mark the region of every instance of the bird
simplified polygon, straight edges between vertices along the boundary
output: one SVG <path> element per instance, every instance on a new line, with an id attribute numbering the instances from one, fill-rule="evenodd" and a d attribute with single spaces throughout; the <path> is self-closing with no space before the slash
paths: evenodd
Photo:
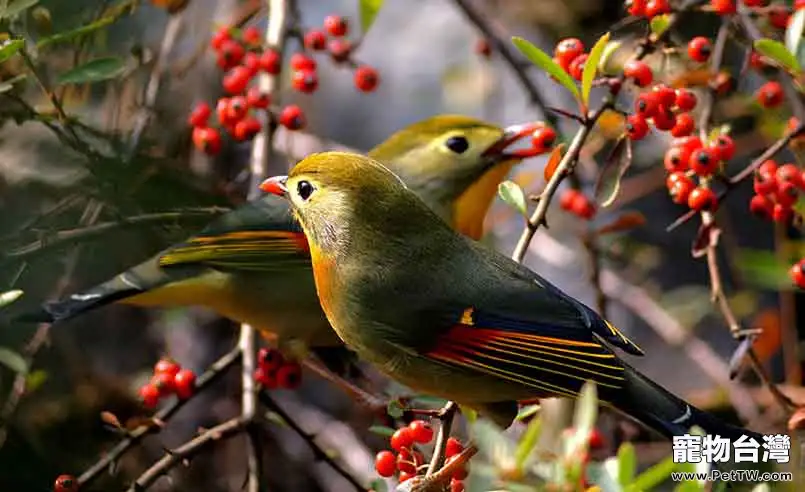
<path id="1" fill-rule="evenodd" d="M 234 321 L 252 325 L 268 340 L 288 351 L 303 355 L 308 347 L 342 346 L 329 326 L 316 297 L 307 242 L 286 201 L 269 194 L 223 215 L 197 234 L 96 286 L 44 304 L 35 311 L 16 316 L 15 321 L 60 323 L 112 303 L 152 307 L 201 306 L 209 308 Z M 496 194 L 498 184 L 521 159 L 513 148 L 540 125 L 529 123 L 504 128 L 473 118 L 460 115 L 438 115 L 405 127 L 371 150 L 368 154 L 384 162 L 404 177 L 437 214 L 460 232 L 476 239 L 482 235 L 484 216 Z"/>
<path id="2" fill-rule="evenodd" d="M 444 398 L 473 409 L 504 428 L 509 426 L 518 412 L 517 401 L 536 398 L 577 396 L 587 380 L 595 383 L 601 401 L 666 436 L 685 435 L 693 425 L 731 439 L 747 433 L 762 442 L 759 435 L 724 422 L 680 399 L 629 365 L 615 350 L 639 356 L 644 352 L 611 323 L 527 267 L 451 229 L 393 172 L 373 158 L 349 153 L 329 152 L 312 154 L 293 167 L 289 175 L 269 178 L 260 185 L 263 190 L 287 199 L 309 242 L 317 293 L 323 309 L 335 332 L 357 355 L 393 379 L 418 392 Z"/>

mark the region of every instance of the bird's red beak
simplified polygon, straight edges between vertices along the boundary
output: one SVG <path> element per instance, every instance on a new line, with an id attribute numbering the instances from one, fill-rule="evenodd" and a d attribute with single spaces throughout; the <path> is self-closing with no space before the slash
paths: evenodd
<path id="1" fill-rule="evenodd" d="M 263 181 L 259 186 L 260 190 L 266 193 L 270 193 L 279 196 L 284 197 L 287 193 L 286 182 L 288 178 L 287 176 L 274 176 Z"/>
<path id="2" fill-rule="evenodd" d="M 484 156 L 500 161 L 510 159 L 528 157 L 527 149 L 510 149 L 515 145 L 524 139 L 529 137 L 538 129 L 545 125 L 544 123 L 538 122 L 513 125 L 505 128 L 503 135 L 499 140 L 484 152 Z"/>

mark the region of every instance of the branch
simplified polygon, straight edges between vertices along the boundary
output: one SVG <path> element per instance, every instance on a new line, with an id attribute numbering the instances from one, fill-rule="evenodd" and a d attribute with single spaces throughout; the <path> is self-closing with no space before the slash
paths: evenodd
<path id="1" fill-rule="evenodd" d="M 412 485 L 409 492 L 442 492 L 455 473 L 469 461 L 478 451 L 477 446 L 471 445 L 466 448 L 454 458 L 451 462 L 434 473 L 423 476 L 417 476 L 412 479 Z"/>
<path id="2" fill-rule="evenodd" d="M 441 421 L 441 423 L 434 447 L 432 458 L 427 470 L 426 475 L 432 475 L 442 468 L 445 460 L 445 453 L 447 441 L 450 433 L 454 417 L 458 409 L 458 405 L 452 401 L 448 401 L 445 405 L 439 412 L 438 417 Z"/>

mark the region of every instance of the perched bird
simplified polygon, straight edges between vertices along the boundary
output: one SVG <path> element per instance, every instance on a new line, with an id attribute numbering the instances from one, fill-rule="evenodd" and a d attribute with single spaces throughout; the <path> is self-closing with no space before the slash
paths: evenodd
<path id="1" fill-rule="evenodd" d="M 534 397 L 575 396 L 587 380 L 595 381 L 601 400 L 667 436 L 685 434 L 694 424 L 723 437 L 735 438 L 749 432 L 727 424 L 681 400 L 628 365 L 615 354 L 613 347 L 638 356 L 643 352 L 612 324 L 526 267 L 451 230 L 395 174 L 372 158 L 346 153 L 330 152 L 311 155 L 296 165 L 289 175 L 267 179 L 261 189 L 288 198 L 309 242 L 318 297 L 333 328 L 350 349 L 388 375 L 415 390 L 446 398 L 471 407 L 507 428 L 518 411 L 516 401 Z"/>
<path id="2" fill-rule="evenodd" d="M 19 320 L 45 322 L 62 321 L 114 302 L 142 306 L 205 306 L 233 320 L 250 324 L 281 345 L 303 342 L 304 347 L 340 344 L 327 322 L 316 297 L 307 243 L 301 229 L 292 217 L 287 201 L 268 195 L 220 217 L 197 235 L 116 276 L 109 281 L 61 300 L 45 304 L 40 311 L 21 316 Z M 404 128 L 370 151 L 373 157 L 384 162 L 408 180 L 409 184 L 436 213 L 462 233 L 478 239 L 482 232 L 484 216 L 502 179 L 520 159 L 508 149 L 537 128 L 532 123 L 503 129 L 470 117 L 445 115 L 431 118 Z"/>

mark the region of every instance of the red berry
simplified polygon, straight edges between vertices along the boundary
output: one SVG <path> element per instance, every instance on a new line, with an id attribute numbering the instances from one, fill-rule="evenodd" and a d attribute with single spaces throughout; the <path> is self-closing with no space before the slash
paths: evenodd
<path id="1" fill-rule="evenodd" d="M 223 45 L 225 41 L 231 40 L 230 32 L 228 27 L 223 27 L 216 31 L 213 35 L 210 40 L 210 45 L 214 50 L 219 51 Z"/>
<path id="2" fill-rule="evenodd" d="M 794 10 L 800 10 L 804 8 L 805 8 L 805 0 L 795 0 L 794 5 Z"/>
<path id="3" fill-rule="evenodd" d="M 260 55 L 254 52 L 247 52 L 242 60 L 241 65 L 247 69 L 252 77 L 257 74 L 260 69 Z"/>
<path id="4" fill-rule="evenodd" d="M 656 94 L 658 98 L 658 101 L 661 106 L 665 106 L 669 108 L 673 107 L 676 103 L 676 91 L 671 87 L 667 85 L 663 84 L 657 84 L 652 88 L 652 92 Z"/>
<path id="5" fill-rule="evenodd" d="M 355 70 L 354 77 L 354 83 L 357 89 L 363 92 L 372 92 L 377 86 L 379 82 L 379 77 L 377 72 L 373 67 L 367 66 L 360 66 Z"/>
<path id="6" fill-rule="evenodd" d="M 450 492 L 464 492 L 465 488 L 464 484 L 461 480 L 457 480 L 453 478 L 450 483 Z"/>
<path id="7" fill-rule="evenodd" d="M 795 185 L 789 182 L 779 182 L 777 192 L 776 190 L 775 197 L 777 202 L 785 206 L 793 206 L 797 202 L 799 190 Z"/>
<path id="8" fill-rule="evenodd" d="M 489 58 L 492 53 L 492 49 L 490 44 L 488 40 L 484 38 L 479 38 L 476 42 L 474 49 L 475 53 L 485 58 Z"/>
<path id="9" fill-rule="evenodd" d="M 714 174 L 718 168 L 718 160 L 711 149 L 705 148 L 701 148 L 691 153 L 689 164 L 690 169 L 694 171 L 699 176 L 705 177 Z"/>
<path id="10" fill-rule="evenodd" d="M 646 8 L 647 0 L 626 0 L 626 9 L 628 13 L 632 16 L 637 17 L 641 17 L 646 15 Z"/>
<path id="11" fill-rule="evenodd" d="M 352 46 L 349 41 L 342 39 L 333 39 L 328 42 L 327 48 L 333 61 L 340 63 L 349 60 L 352 50 Z"/>
<path id="12" fill-rule="evenodd" d="M 576 189 L 568 188 L 560 197 L 560 206 L 563 210 L 567 211 L 571 211 L 573 204 L 576 199 L 576 197 L 579 193 Z"/>
<path id="13" fill-rule="evenodd" d="M 397 457 L 396 464 L 396 468 L 401 472 L 412 474 L 416 474 L 417 470 L 417 465 L 416 465 L 414 456 L 406 449 L 402 449 Z"/>
<path id="14" fill-rule="evenodd" d="M 576 58 L 584 53 L 584 45 L 578 38 L 565 38 L 557 43 L 554 52 L 554 56 L 560 66 L 567 71 L 569 71 L 569 66 Z"/>
<path id="15" fill-rule="evenodd" d="M 690 154 L 684 146 L 671 146 L 666 152 L 664 156 L 664 167 L 669 172 L 679 172 L 687 170 L 690 157 Z"/>
<path id="16" fill-rule="evenodd" d="M 467 478 L 468 472 L 465 466 L 459 466 L 455 471 L 451 477 L 455 480 L 463 480 Z M 459 457 L 454 456 L 447 459 L 444 466 L 450 465 L 449 464 L 454 461 Z"/>
<path id="17" fill-rule="evenodd" d="M 193 129 L 193 141 L 196 148 L 210 155 L 215 155 L 220 151 L 222 143 L 220 133 L 216 129 L 208 127 L 198 127 Z"/>
<path id="18" fill-rule="evenodd" d="M 245 51 L 242 45 L 236 41 L 229 39 L 231 40 L 225 40 L 222 44 L 219 51 L 220 56 L 219 59 L 219 66 L 224 69 L 229 69 L 239 64 L 245 55 Z"/>
<path id="19" fill-rule="evenodd" d="M 698 149 L 703 147 L 703 144 L 700 138 L 696 136 L 689 136 L 677 140 L 674 143 L 675 146 L 679 146 L 684 148 L 688 154 L 689 154 Z"/>
<path id="20" fill-rule="evenodd" d="M 660 104 L 658 94 L 654 92 L 648 91 L 639 94 L 635 100 L 635 112 L 645 118 L 651 118 L 656 114 Z"/>
<path id="21" fill-rule="evenodd" d="M 263 347 L 258 351 L 257 358 L 258 366 L 268 370 L 275 370 L 285 363 L 285 359 L 281 351 L 273 348 L 267 348 Z"/>
<path id="22" fill-rule="evenodd" d="M 802 175 L 801 175 L 800 171 L 796 165 L 791 163 L 787 163 L 778 168 L 775 174 L 778 183 L 788 182 L 799 188 L 803 187 Z"/>
<path id="23" fill-rule="evenodd" d="M 637 87 L 644 87 L 650 85 L 653 79 L 653 75 L 651 70 L 646 63 L 634 59 L 627 62 L 624 66 L 624 73 L 625 77 L 631 79 Z"/>
<path id="24" fill-rule="evenodd" d="M 778 106 L 783 102 L 783 90 L 780 84 L 775 81 L 769 81 L 761 86 L 756 93 L 756 97 L 761 105 L 767 108 L 770 108 Z"/>
<path id="25" fill-rule="evenodd" d="M 672 136 L 677 137 L 682 137 L 690 135 L 693 131 L 695 126 L 694 118 L 689 113 L 685 112 L 676 115 L 676 122 L 671 131 Z"/>
<path id="26" fill-rule="evenodd" d="M 260 69 L 269 74 L 275 75 L 280 72 L 282 60 L 280 54 L 276 50 L 270 49 L 266 49 L 260 57 Z"/>
<path id="27" fill-rule="evenodd" d="M 279 123 L 283 126 L 290 130 L 300 130 L 307 124 L 303 110 L 298 105 L 289 105 L 282 109 L 279 115 Z"/>
<path id="28" fill-rule="evenodd" d="M 531 137 L 532 146 L 539 154 L 544 153 L 551 149 L 556 141 L 557 136 L 555 131 L 551 127 L 544 125 L 535 130 Z"/>
<path id="29" fill-rule="evenodd" d="M 787 7 L 783 5 L 776 5 L 771 7 L 768 11 L 768 19 L 770 24 L 774 27 L 780 29 L 786 29 L 789 23 L 790 19 L 790 14 Z"/>
<path id="30" fill-rule="evenodd" d="M 634 114 L 627 117 L 625 128 L 627 136 L 632 140 L 640 140 L 645 137 L 649 129 L 645 118 L 636 114 Z"/>
<path id="31" fill-rule="evenodd" d="M 290 66 L 293 70 L 300 71 L 307 70 L 314 71 L 317 65 L 314 59 L 301 53 L 294 53 L 291 57 L 290 62 Z"/>
<path id="32" fill-rule="evenodd" d="M 239 141 L 251 140 L 261 129 L 262 125 L 258 119 L 252 116 L 247 116 L 236 123 L 234 128 L 233 135 L 234 138 Z"/>
<path id="33" fill-rule="evenodd" d="M 772 215 L 774 204 L 766 195 L 755 195 L 750 199 L 749 208 L 751 213 L 763 219 L 770 219 Z"/>
<path id="34" fill-rule="evenodd" d="M 302 379 L 302 372 L 301 365 L 295 361 L 288 361 L 281 366 L 277 371 L 277 383 L 280 388 L 289 389 L 296 389 L 301 385 Z"/>
<path id="35" fill-rule="evenodd" d="M 568 68 L 568 72 L 575 80 L 581 81 L 585 64 L 588 58 L 588 54 L 585 53 L 578 56 L 570 63 Z"/>
<path id="36" fill-rule="evenodd" d="M 377 453 L 375 460 L 375 469 L 380 476 L 385 477 L 389 477 L 393 476 L 396 470 L 396 457 L 391 451 L 385 450 Z"/>
<path id="37" fill-rule="evenodd" d="M 697 98 L 695 94 L 691 91 L 687 89 L 682 88 L 675 90 L 675 105 L 679 111 L 691 111 L 696 107 L 697 103 Z"/>
<path id="38" fill-rule="evenodd" d="M 768 64 L 763 56 L 753 50 L 750 54 L 749 65 L 756 70 L 762 70 L 766 68 Z"/>
<path id="39" fill-rule="evenodd" d="M 405 473 L 407 472 L 401 472 L 398 477 L 398 481 L 399 483 L 403 483 L 409 480 L 410 480 L 416 476 L 415 474 Z"/>
<path id="40" fill-rule="evenodd" d="M 719 159 L 723 161 L 728 161 L 732 159 L 735 153 L 735 145 L 733 139 L 728 135 L 720 135 L 710 146 L 711 150 L 715 151 Z"/>
<path id="41" fill-rule="evenodd" d="M 140 400 L 143 406 L 148 409 L 152 409 L 156 407 L 159 401 L 160 397 L 160 390 L 154 385 L 149 383 L 141 387 L 138 392 Z"/>
<path id="42" fill-rule="evenodd" d="M 276 369 L 271 369 L 263 367 L 258 367 L 255 371 L 253 376 L 256 382 L 268 389 L 273 389 L 278 387 L 277 374 Z"/>
<path id="43" fill-rule="evenodd" d="M 181 369 L 180 365 L 171 359 L 167 358 L 162 358 L 155 364 L 154 371 L 155 374 L 167 374 L 171 376 L 175 375 Z M 206 105 L 206 103 L 201 103 L 206 106 L 209 112 L 209 106 Z"/>
<path id="44" fill-rule="evenodd" d="M 688 197 L 695 187 L 694 181 L 682 172 L 676 172 L 669 175 L 666 181 L 666 186 L 673 202 L 679 204 L 683 204 L 687 203 Z"/>
<path id="45" fill-rule="evenodd" d="M 727 15 L 736 13 L 737 9 L 736 0 L 711 0 L 711 7 L 714 12 L 719 15 Z"/>
<path id="46" fill-rule="evenodd" d="M 243 30 L 241 38 L 244 43 L 249 46 L 254 47 L 261 45 L 261 33 L 255 26 L 250 26 Z"/>
<path id="47" fill-rule="evenodd" d="M 754 175 L 753 189 L 757 194 L 766 195 L 776 193 L 778 185 L 776 178 L 773 174 L 771 175 L 758 172 Z"/>
<path id="48" fill-rule="evenodd" d="M 787 225 L 792 221 L 793 216 L 793 212 L 790 206 L 778 203 L 774 205 L 774 208 L 772 213 L 772 217 L 775 222 Z"/>
<path id="49" fill-rule="evenodd" d="M 588 447 L 594 450 L 601 449 L 605 446 L 605 442 L 603 434 L 596 428 L 593 428 L 590 434 L 588 443 Z"/>
<path id="50" fill-rule="evenodd" d="M 397 429 L 391 437 L 390 440 L 390 444 L 393 449 L 397 451 L 404 449 L 410 448 L 414 442 L 414 437 L 411 429 L 407 427 L 402 427 L 404 428 Z"/>
<path id="51" fill-rule="evenodd" d="M 324 26 L 327 32 L 331 35 L 335 37 L 340 37 L 346 35 L 348 31 L 348 25 L 347 21 L 343 17 L 335 15 L 330 15 L 325 18 L 324 22 Z"/>
<path id="52" fill-rule="evenodd" d="M 462 443 L 457 439 L 453 437 L 449 437 L 446 443 L 445 452 L 445 457 L 448 458 L 457 455 L 463 451 L 464 447 Z"/>
<path id="53" fill-rule="evenodd" d="M 590 200 L 582 193 L 576 193 L 570 206 L 570 211 L 581 218 L 589 220 L 595 215 L 596 209 Z"/>
<path id="54" fill-rule="evenodd" d="M 236 66 L 226 74 L 226 75 L 223 79 L 223 88 L 230 94 L 239 94 L 244 92 L 250 81 L 252 76 L 251 70 L 243 66 Z"/>
<path id="55" fill-rule="evenodd" d="M 185 369 L 177 373 L 174 379 L 175 389 L 177 396 L 181 399 L 187 399 L 191 397 L 195 389 L 196 381 L 196 374 L 191 370 Z"/>
<path id="56" fill-rule="evenodd" d="M 757 173 L 765 176 L 766 177 L 775 177 L 778 169 L 778 165 L 776 161 L 770 159 L 763 162 L 757 169 Z"/>
<path id="57" fill-rule="evenodd" d="M 670 13 L 671 9 L 670 4 L 668 0 L 648 0 L 646 4 L 645 11 L 645 15 L 650 18 L 660 15 Z"/>
<path id="58" fill-rule="evenodd" d="M 318 78 L 316 72 L 311 70 L 300 70 L 293 73 L 291 84 L 294 89 L 303 93 L 312 93 L 318 88 Z"/>
<path id="59" fill-rule="evenodd" d="M 801 261 L 792 266 L 790 272 L 791 278 L 795 285 L 801 289 L 805 289 L 805 261 Z"/>
<path id="60" fill-rule="evenodd" d="M 690 59 L 697 62 L 706 62 L 710 57 L 712 50 L 712 44 L 708 38 L 701 36 L 697 36 L 690 40 L 687 46 L 687 52 Z"/>
<path id="61" fill-rule="evenodd" d="M 315 29 L 309 31 L 305 33 L 304 38 L 304 44 L 307 49 L 314 51 L 320 51 L 326 49 L 326 34 L 320 30 Z"/>
<path id="62" fill-rule="evenodd" d="M 233 124 L 245 117 L 249 109 L 247 99 L 243 96 L 236 96 L 229 99 L 226 108 L 226 120 Z"/>
<path id="63" fill-rule="evenodd" d="M 156 387 L 162 397 L 171 395 L 175 390 L 174 378 L 178 371 L 172 374 L 168 373 L 156 373 L 151 379 L 150 384 Z"/>
<path id="64" fill-rule="evenodd" d="M 655 128 L 662 131 L 669 131 L 673 129 L 676 124 L 676 115 L 672 112 L 668 106 L 661 105 L 652 119 Z M 685 136 L 684 134 L 679 136 Z"/>
<path id="65" fill-rule="evenodd" d="M 688 198 L 688 206 L 692 209 L 698 211 L 714 211 L 717 207 L 718 202 L 715 194 L 710 188 L 696 187 L 690 194 Z"/>
<path id="66" fill-rule="evenodd" d="M 742 0 L 743 4 L 749 7 L 760 7 L 765 6 L 768 4 L 769 0 Z"/>
<path id="67" fill-rule="evenodd" d="M 271 101 L 270 96 L 266 93 L 262 92 L 258 87 L 252 87 L 247 90 L 246 98 L 248 106 L 252 108 L 265 109 L 269 107 Z"/>
<path id="68" fill-rule="evenodd" d="M 210 107 L 207 103 L 203 102 L 199 103 L 195 106 L 188 119 L 188 123 L 193 127 L 197 127 L 206 126 L 212 111 Z"/>
<path id="69" fill-rule="evenodd" d="M 79 488 L 78 480 L 74 476 L 66 474 L 64 474 L 57 477 L 54 483 L 54 492 L 77 492 Z"/>
<path id="70" fill-rule="evenodd" d="M 410 430 L 411 428 L 413 438 L 415 442 L 423 444 L 429 443 L 433 438 L 434 432 L 430 424 L 424 421 L 420 420 L 413 420 L 409 425 Z"/>

